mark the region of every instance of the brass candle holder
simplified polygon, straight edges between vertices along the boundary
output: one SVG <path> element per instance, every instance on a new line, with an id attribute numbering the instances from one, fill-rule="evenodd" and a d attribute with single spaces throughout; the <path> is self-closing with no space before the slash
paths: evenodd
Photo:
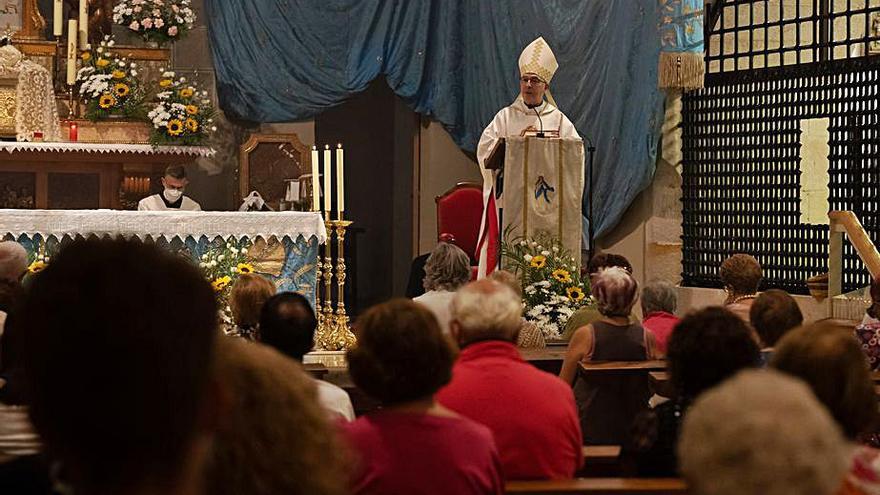
<path id="1" fill-rule="evenodd" d="M 344 288 L 346 277 L 346 266 L 344 258 L 344 251 L 345 231 L 353 222 L 345 220 L 329 220 L 329 213 L 325 213 L 325 226 L 327 230 L 327 240 L 325 244 L 323 262 L 319 256 L 316 280 L 316 312 L 318 316 L 318 327 L 315 338 L 316 346 L 320 350 L 339 351 L 345 350 L 355 345 L 356 339 L 349 327 L 349 319 L 346 312 L 344 300 Z M 332 244 L 334 232 L 336 236 L 337 248 L 335 267 L 333 261 Z M 332 288 L 334 275 L 334 267 L 336 283 L 336 307 L 334 312 L 333 292 Z M 321 277 L 323 277 L 323 297 L 321 297 Z"/>

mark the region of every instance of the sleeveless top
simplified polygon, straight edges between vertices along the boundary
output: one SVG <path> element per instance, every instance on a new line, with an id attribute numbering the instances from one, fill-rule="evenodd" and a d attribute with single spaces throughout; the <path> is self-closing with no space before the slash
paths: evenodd
<path id="1" fill-rule="evenodd" d="M 606 373 L 601 376 L 592 375 L 587 380 L 579 373 L 574 385 L 574 393 L 578 407 L 584 443 L 590 445 L 619 445 L 628 440 L 630 428 L 637 414 L 646 408 L 650 393 L 648 373 L 643 372 Z M 647 345 L 645 331 L 639 322 L 623 326 L 619 326 L 597 321 L 592 323 L 594 334 L 594 348 L 591 361 L 647 361 Z"/>

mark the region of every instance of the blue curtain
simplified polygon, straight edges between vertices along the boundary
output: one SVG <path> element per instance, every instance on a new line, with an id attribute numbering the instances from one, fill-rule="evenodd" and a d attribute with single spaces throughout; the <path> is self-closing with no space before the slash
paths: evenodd
<path id="1" fill-rule="evenodd" d="M 637 194 L 649 184 L 653 173 L 664 97 L 657 88 L 658 36 L 658 7 L 654 0 L 205 0 L 221 108 L 230 116 L 256 122 L 284 122 L 310 118 L 362 90 L 378 76 L 384 76 L 391 88 L 417 112 L 440 121 L 462 149 L 474 151 L 481 132 L 499 109 L 510 104 L 518 93 L 518 57 L 522 49 L 540 34 L 546 38 L 561 64 L 550 86 L 556 101 L 582 134 L 596 144 L 595 201 L 596 234 L 600 235 L 614 226 Z M 584 213 L 589 207 L 584 196 Z"/>

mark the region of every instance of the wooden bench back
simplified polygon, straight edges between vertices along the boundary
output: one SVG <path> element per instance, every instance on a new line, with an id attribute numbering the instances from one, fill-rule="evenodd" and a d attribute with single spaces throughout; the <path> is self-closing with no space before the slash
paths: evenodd
<path id="1" fill-rule="evenodd" d="M 570 495 L 574 494 L 597 495 L 679 495 L 687 493 L 686 486 L 682 480 L 673 478 L 582 478 L 571 480 L 525 481 L 507 482 L 506 489 L 506 494 L 551 495 Z"/>

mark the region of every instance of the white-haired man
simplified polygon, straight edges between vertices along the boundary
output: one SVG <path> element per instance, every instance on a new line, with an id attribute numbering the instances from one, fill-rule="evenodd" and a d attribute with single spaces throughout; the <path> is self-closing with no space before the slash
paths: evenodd
<path id="1" fill-rule="evenodd" d="M 12 282 L 19 282 L 23 276 L 27 269 L 27 252 L 18 242 L 12 241 L 2 241 L 0 244 L 0 280 Z"/>
<path id="2" fill-rule="evenodd" d="M 570 120 L 557 108 L 550 92 L 550 82 L 559 66 L 555 56 L 543 37 L 539 37 L 525 48 L 519 57 L 520 83 L 520 93 L 512 104 L 500 110 L 482 133 L 477 150 L 477 159 L 483 179 L 483 199 L 484 211 L 477 248 L 479 265 L 478 278 L 482 278 L 492 271 L 497 260 L 497 244 L 499 232 L 498 208 L 503 208 L 500 183 L 495 183 L 500 171 L 485 169 L 486 162 L 501 139 L 513 136 L 539 135 L 544 137 L 581 138 Z"/>
<path id="3" fill-rule="evenodd" d="M 563 479 L 573 477 L 582 462 L 582 437 L 572 389 L 555 376 L 537 369 L 522 359 L 515 344 L 521 323 L 522 308 L 520 300 L 508 286 L 490 280 L 481 280 L 467 285 L 456 292 L 451 304 L 452 320 L 450 325 L 452 334 L 462 350 L 454 367 L 452 381 L 436 395 L 442 405 L 491 429 L 500 453 L 505 479 Z"/>

